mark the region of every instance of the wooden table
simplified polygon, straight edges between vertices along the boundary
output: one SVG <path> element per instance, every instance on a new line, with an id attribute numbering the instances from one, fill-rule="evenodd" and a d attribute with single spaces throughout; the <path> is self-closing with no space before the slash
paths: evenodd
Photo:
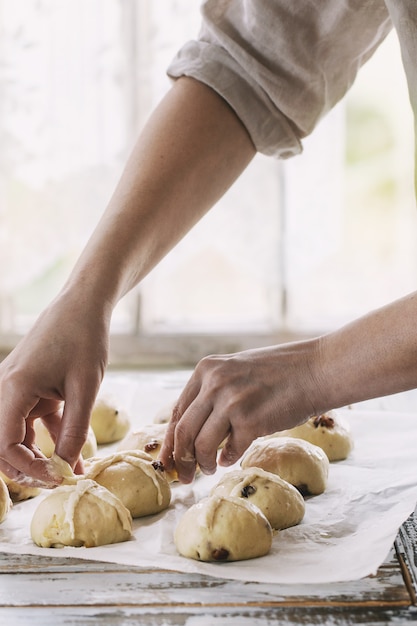
<path id="1" fill-rule="evenodd" d="M 239 582 L 193 574 L 176 573 L 171 571 L 143 569 L 84 560 L 0 554 L 0 624 L 6 626 L 47 626 L 95 624 L 105 626 L 150 625 L 155 626 L 266 626 L 270 624 L 339 625 L 365 624 L 375 626 L 417 622 L 416 576 L 417 548 L 417 517 L 414 513 L 403 525 L 388 557 L 376 574 L 358 581 L 329 584 L 285 585 Z"/>

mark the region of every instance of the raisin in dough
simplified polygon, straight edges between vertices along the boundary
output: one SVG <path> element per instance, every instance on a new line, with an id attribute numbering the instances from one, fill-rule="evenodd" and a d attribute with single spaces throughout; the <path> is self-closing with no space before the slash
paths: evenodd
<path id="1" fill-rule="evenodd" d="M 312 417 L 303 424 L 288 430 L 282 431 L 270 436 L 288 436 L 303 439 L 322 448 L 331 462 L 343 460 L 348 457 L 353 447 L 353 440 L 351 435 L 349 426 L 340 416 L 336 411 L 332 410 L 320 415 Z"/>
<path id="2" fill-rule="evenodd" d="M 130 419 L 127 413 L 118 406 L 116 401 L 108 397 L 103 396 L 96 399 L 92 412 L 90 423 L 95 435 L 98 445 L 104 444 L 113 443 L 122 439 L 127 433 L 130 427 Z"/>
<path id="3" fill-rule="evenodd" d="M 174 540 L 178 552 L 185 557 L 202 561 L 231 561 L 244 560 L 259 557 L 268 553 L 272 544 L 273 531 L 267 519 L 260 510 L 245 499 L 233 497 L 209 496 L 189 508 L 181 518 L 174 532 Z"/>
<path id="4" fill-rule="evenodd" d="M 276 437 L 255 440 L 244 455 L 241 462 L 241 468 L 258 467 L 278 475 L 284 480 L 295 486 L 303 495 L 319 495 L 325 491 L 327 484 L 329 461 L 327 456 L 321 448 L 304 440 L 290 437 Z"/>
<path id="5" fill-rule="evenodd" d="M 299 524 L 303 519 L 305 512 L 305 502 L 299 491 L 292 485 L 275 474 L 254 467 L 245 469 L 237 470 L 226 473 L 216 486 L 211 491 L 211 495 L 231 496 L 245 498 L 261 510 L 270 523 L 273 529 L 280 530 Z"/>
<path id="6" fill-rule="evenodd" d="M 140 428 L 127 434 L 125 438 L 118 445 L 118 451 L 131 450 L 140 450 L 145 452 L 150 455 L 153 459 L 157 460 L 168 426 L 166 423 L 154 423 L 144 425 Z M 178 476 L 176 470 L 166 471 L 166 476 L 169 482 L 172 482 L 178 480 Z"/>
<path id="7" fill-rule="evenodd" d="M 132 520 L 130 513 L 120 500 L 105 488 L 94 481 L 89 479 L 81 479 L 72 484 L 58 487 L 42 500 L 35 511 L 32 519 L 30 528 L 32 540 L 40 547 L 46 547 L 81 546 L 90 547 L 126 541 L 131 538 Z"/>
<path id="8" fill-rule="evenodd" d="M 86 463 L 85 476 L 102 485 L 118 497 L 129 510 L 133 518 L 141 517 L 158 513 L 169 506 L 171 498 L 171 489 L 161 464 L 144 452 L 136 450 L 118 452 L 103 458 L 92 459 Z"/>
<path id="9" fill-rule="evenodd" d="M 0 478 L 0 523 L 3 522 L 10 510 L 12 503 L 10 497 L 8 488 L 4 480 Z"/>

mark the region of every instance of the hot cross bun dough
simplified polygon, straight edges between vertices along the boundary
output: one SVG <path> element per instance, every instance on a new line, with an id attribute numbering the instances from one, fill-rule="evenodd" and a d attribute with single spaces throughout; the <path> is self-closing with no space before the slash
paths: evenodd
<path id="1" fill-rule="evenodd" d="M 130 418 L 127 412 L 118 405 L 117 401 L 109 397 L 103 396 L 97 398 L 92 411 L 90 423 L 95 435 L 98 445 L 107 444 L 119 441 L 126 435 L 130 427 Z"/>
<path id="2" fill-rule="evenodd" d="M 61 486 L 55 489 L 40 502 L 33 516 L 30 529 L 32 540 L 40 547 L 57 547 L 69 546 L 78 547 L 82 546 L 91 547 L 121 542 L 131 539 L 132 519 L 130 513 L 120 500 L 104 487 L 89 479 L 81 479 L 73 484 Z"/>
<path id="3" fill-rule="evenodd" d="M 10 510 L 12 503 L 10 497 L 8 488 L 4 480 L 0 478 L 0 523 L 3 522 Z"/>
<path id="4" fill-rule="evenodd" d="M 270 523 L 273 529 L 280 530 L 299 524 L 303 519 L 305 512 L 305 503 L 303 497 L 295 487 L 275 474 L 256 467 L 250 467 L 246 469 L 237 470 L 226 473 L 216 486 L 212 488 L 211 495 L 231 496 L 245 498 L 261 510 Z"/>
<path id="5" fill-rule="evenodd" d="M 323 449 L 331 462 L 343 460 L 348 457 L 353 447 L 353 440 L 348 423 L 335 411 L 333 410 L 320 415 L 312 417 L 305 423 L 291 429 L 279 432 L 271 436 L 288 436 L 303 439 L 320 447 Z"/>
<path id="6" fill-rule="evenodd" d="M 153 423 L 144 425 L 140 428 L 129 433 L 125 437 L 118 445 L 117 451 L 134 450 L 140 450 L 145 452 L 157 461 L 161 449 L 168 426 L 166 423 Z M 178 475 L 174 468 L 174 470 L 166 471 L 166 476 L 169 482 L 172 482 L 178 480 Z"/>
<path id="7" fill-rule="evenodd" d="M 268 521 L 259 508 L 242 498 L 215 496 L 206 497 L 189 508 L 181 518 L 174 532 L 174 539 L 177 550 L 182 555 L 189 558 L 202 561 L 231 561 L 244 560 L 259 557 L 268 553 L 272 544 L 273 531 Z"/>
<path id="8" fill-rule="evenodd" d="M 171 420 L 173 410 L 175 406 L 176 402 L 170 402 L 159 409 L 155 414 L 153 418 L 153 423 L 158 424 L 166 424 Z"/>
<path id="9" fill-rule="evenodd" d="M 9 478 L 4 474 L 0 471 L 0 477 L 6 485 L 12 502 L 18 502 L 26 500 L 35 497 L 41 493 L 41 489 L 33 487 L 30 487 L 24 484 L 14 481 Z"/>
<path id="10" fill-rule="evenodd" d="M 144 452 L 137 450 L 129 450 L 115 453 L 103 458 L 92 459 L 86 463 L 85 476 L 102 485 L 118 497 L 129 510 L 133 518 L 141 517 L 158 513 L 169 506 L 171 498 L 171 489 L 161 464 Z"/>
<path id="11" fill-rule="evenodd" d="M 146 424 L 135 430 L 128 433 L 121 442 L 117 446 L 118 451 L 123 450 L 133 450 L 135 449 L 144 451 L 155 459 L 157 459 L 168 427 L 166 423 L 153 423 L 151 424 Z"/>
<path id="12" fill-rule="evenodd" d="M 303 495 L 319 495 L 325 491 L 327 484 L 329 465 L 328 457 L 321 448 L 304 440 L 290 437 L 275 437 L 273 438 L 263 438 L 255 440 L 244 455 L 241 462 L 241 468 L 258 467 L 278 475 L 284 480 L 295 486 Z"/>
<path id="13" fill-rule="evenodd" d="M 54 442 L 48 430 L 41 420 L 39 419 L 34 421 L 35 439 L 35 443 L 43 454 L 48 457 L 52 457 L 55 447 Z M 87 438 L 81 452 L 83 458 L 86 459 L 95 456 L 97 452 L 97 443 L 95 435 L 92 428 L 89 427 Z"/>

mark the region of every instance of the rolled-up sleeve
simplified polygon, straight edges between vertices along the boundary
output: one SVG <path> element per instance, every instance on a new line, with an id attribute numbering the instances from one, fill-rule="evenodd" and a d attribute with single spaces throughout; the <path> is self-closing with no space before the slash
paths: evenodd
<path id="1" fill-rule="evenodd" d="M 174 79 L 186 75 L 207 84 L 224 98 L 236 113 L 248 131 L 258 152 L 287 159 L 302 150 L 301 140 L 312 131 L 322 116 L 326 113 L 341 99 L 352 84 L 361 65 L 369 58 L 391 29 L 392 25 L 384 0 L 319 0 L 298 0 L 294 2 L 283 0 L 206 0 L 202 5 L 202 27 L 198 38 L 185 44 L 168 67 L 168 75 Z"/>

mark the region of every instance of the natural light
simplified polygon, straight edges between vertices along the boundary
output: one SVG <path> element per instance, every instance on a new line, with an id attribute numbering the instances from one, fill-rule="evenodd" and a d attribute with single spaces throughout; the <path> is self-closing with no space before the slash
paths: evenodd
<path id="1" fill-rule="evenodd" d="M 415 202 L 413 192 L 413 124 L 396 36 L 392 34 L 362 71 L 350 93 L 306 140 L 304 154 L 284 163 L 259 155 L 232 189 L 135 291 L 119 304 L 112 320 L 117 360 L 135 361 L 130 352 L 138 346 L 125 338 L 152 338 L 146 349 L 158 351 L 158 339 L 176 335 L 183 343 L 200 334 L 217 337 L 216 348 L 228 347 L 232 336 L 261 337 L 264 343 L 288 333 L 306 335 L 329 329 L 414 289 L 417 283 Z M 0 0 L 0 263 L 0 333 L 4 349 L 10 348 L 57 292 L 108 202 L 132 146 L 150 111 L 170 86 L 164 70 L 181 45 L 198 34 L 199 16 L 198 3 L 185 0 L 58 0 Z M 194 359 L 207 347 L 191 351 Z"/>

